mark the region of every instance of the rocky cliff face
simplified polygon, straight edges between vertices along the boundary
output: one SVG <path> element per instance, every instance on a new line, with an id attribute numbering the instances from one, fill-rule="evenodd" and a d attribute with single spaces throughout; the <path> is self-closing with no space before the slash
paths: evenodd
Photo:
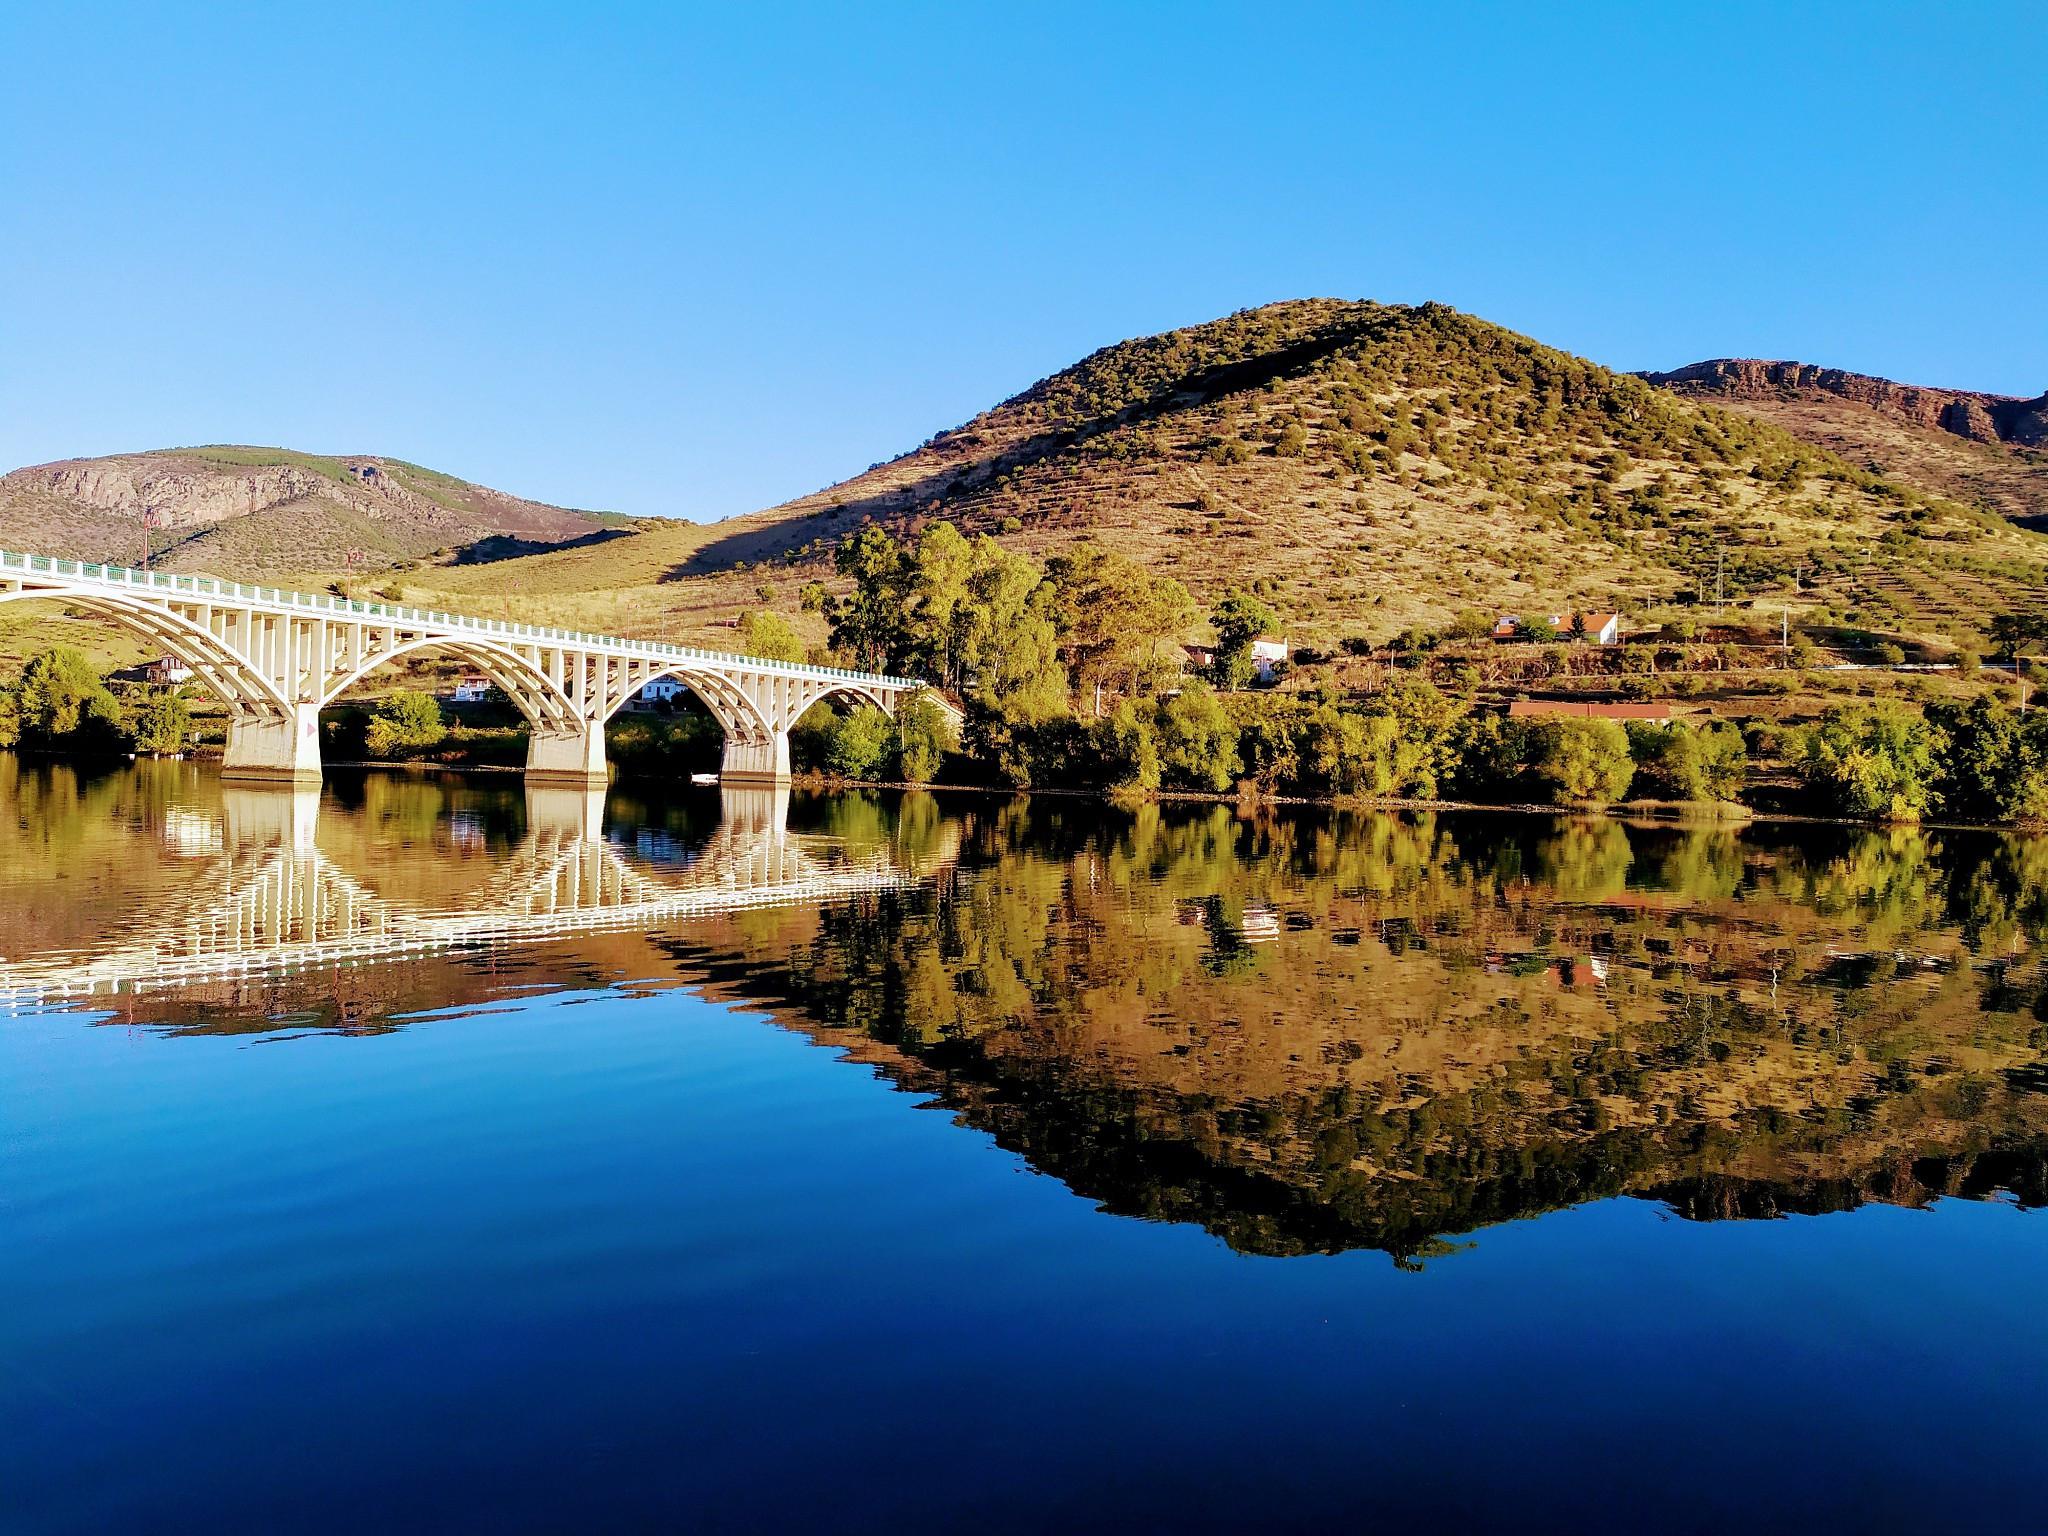
<path id="1" fill-rule="evenodd" d="M 1749 359 L 1713 359 L 1668 372 L 1642 373 L 1647 382 L 1693 396 L 1750 399 L 1821 394 L 1847 399 L 1908 423 L 1984 443 L 2005 443 L 2029 448 L 2048 445 L 2048 393 L 2031 399 L 1977 392 L 1920 387 L 1851 372 L 1792 361 Z"/>
<path id="2" fill-rule="evenodd" d="M 0 490 L 51 496 L 96 512 L 138 520 L 150 512 L 165 529 L 199 527 L 317 496 L 328 496 L 373 516 L 385 509 L 362 505 L 354 489 L 290 464 L 233 469 L 187 467 L 177 461 L 140 456 L 63 462 L 24 468 L 0 477 Z"/>

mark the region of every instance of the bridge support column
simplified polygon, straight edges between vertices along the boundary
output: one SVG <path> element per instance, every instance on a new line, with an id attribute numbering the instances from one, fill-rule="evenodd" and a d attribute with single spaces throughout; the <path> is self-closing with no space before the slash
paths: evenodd
<path id="1" fill-rule="evenodd" d="M 528 835 L 567 841 L 582 839 L 593 840 L 601 836 L 606 797 L 603 789 L 597 785 L 581 788 L 534 783 L 529 779 L 525 795 Z"/>
<path id="2" fill-rule="evenodd" d="M 229 726 L 221 773 L 222 780 L 318 786 L 322 778 L 318 726 L 318 704 L 293 705 L 286 716 L 238 717 Z"/>
<path id="3" fill-rule="evenodd" d="M 729 732 L 725 742 L 720 781 L 725 784 L 788 784 L 792 776 L 788 735 L 786 730 L 776 729 L 754 739 L 742 739 Z"/>
<path id="4" fill-rule="evenodd" d="M 603 787 L 609 780 L 602 723 L 567 730 L 535 726 L 531 732 L 525 774 L 526 784 L 575 788 Z"/>
<path id="5" fill-rule="evenodd" d="M 313 852 L 321 792 L 312 786 L 251 784 L 222 788 L 223 840 L 228 850 L 284 846 L 296 853 Z"/>

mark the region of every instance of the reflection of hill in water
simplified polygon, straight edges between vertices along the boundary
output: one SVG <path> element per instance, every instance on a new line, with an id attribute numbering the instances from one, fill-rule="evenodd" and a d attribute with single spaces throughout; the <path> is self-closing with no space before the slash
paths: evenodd
<path id="1" fill-rule="evenodd" d="M 2041 1093 L 2048 991 L 2039 956 L 2048 865 L 2043 844 L 1965 835 L 1653 831 L 1478 817 L 1241 823 L 1221 811 L 1178 820 L 1147 813 L 1113 831 L 1072 812 L 987 820 L 947 901 L 918 896 L 832 914 L 786 963 L 720 965 L 701 950 L 684 954 L 736 992 L 779 999 L 790 1022 L 925 1093 L 1112 1211 L 1202 1223 L 1246 1251 L 1284 1253 L 1370 1246 L 1420 1254 L 1436 1237 L 1624 1191 L 1665 1200 L 1687 1217 L 1756 1216 L 2009 1191 L 2028 1204 L 2048 1201 L 2048 1097 Z"/>
<path id="2" fill-rule="evenodd" d="M 2048 1204 L 2048 842 L 1999 836 L 1816 828 L 1686 831 L 1516 817 L 1240 817 L 1226 808 L 1116 816 L 1077 803 L 904 800 L 799 797 L 789 836 L 829 863 L 875 858 L 914 877 L 802 903 L 693 909 L 688 920 L 582 926 L 569 938 L 384 956 L 375 964 L 264 971 L 104 1002 L 112 1019 L 206 1030 L 391 1029 L 412 1016 L 543 989 L 677 981 L 767 1005 L 778 1019 L 940 1104 L 1113 1212 L 1202 1224 L 1244 1251 L 1277 1254 L 1365 1247 L 1424 1256 L 1439 1239 L 1604 1195 L 1634 1193 L 1703 1220 L 2001 1193 Z M 406 912 L 490 905 L 493 879 L 565 852 L 627 864 L 635 878 L 705 879 L 731 821 L 714 798 L 665 803 L 612 795 L 600 847 L 586 826 L 544 825 L 519 793 L 373 779 L 345 786 L 320 813 L 317 848 L 378 901 Z M 90 785 L 26 784 L 1 868 L 67 870 L 66 915 L 40 911 L 29 926 L 57 948 L 66 922 L 119 930 L 122 892 L 140 890 L 167 911 L 219 851 L 206 784 L 163 787 L 143 774 Z M 152 828 L 158 860 L 140 868 L 123 820 Z M 8 906 L 36 900 L 16 879 Z"/>

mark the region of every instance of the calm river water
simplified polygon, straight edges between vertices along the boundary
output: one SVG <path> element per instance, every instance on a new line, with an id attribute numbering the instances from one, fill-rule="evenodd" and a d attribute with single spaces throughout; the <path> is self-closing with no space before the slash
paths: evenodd
<path id="1" fill-rule="evenodd" d="M 231 790 L 190 764 L 95 775 L 0 759 L 0 1530 L 51 1531 L 1304 1528 L 2041 1529 L 2048 1438 L 2048 843 L 1984 834 L 1773 827 L 1697 832 L 1521 817 L 1109 811 L 1071 800 L 525 794 L 516 783 L 336 778 L 319 797 Z"/>

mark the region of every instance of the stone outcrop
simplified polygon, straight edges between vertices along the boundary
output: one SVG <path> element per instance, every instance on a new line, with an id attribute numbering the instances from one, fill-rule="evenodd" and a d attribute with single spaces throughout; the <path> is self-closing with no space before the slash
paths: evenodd
<path id="1" fill-rule="evenodd" d="M 1877 377 L 1793 361 L 1752 359 L 1713 359 L 1671 371 L 1640 374 L 1647 382 L 1697 397 L 1728 396 L 1739 400 L 1823 393 L 1850 400 L 1913 425 L 1980 442 L 2036 447 L 2048 442 L 2048 393 L 2032 398 L 1908 385 Z"/>
<path id="2" fill-rule="evenodd" d="M 388 499 L 372 505 L 353 488 L 292 464 L 243 468 L 189 467 L 174 459 L 137 456 L 59 462 L 16 470 L 0 478 L 0 488 L 38 493 L 110 515 L 139 518 L 147 511 L 155 514 L 164 528 L 199 527 L 315 496 L 324 496 L 374 516 L 389 509 Z"/>

